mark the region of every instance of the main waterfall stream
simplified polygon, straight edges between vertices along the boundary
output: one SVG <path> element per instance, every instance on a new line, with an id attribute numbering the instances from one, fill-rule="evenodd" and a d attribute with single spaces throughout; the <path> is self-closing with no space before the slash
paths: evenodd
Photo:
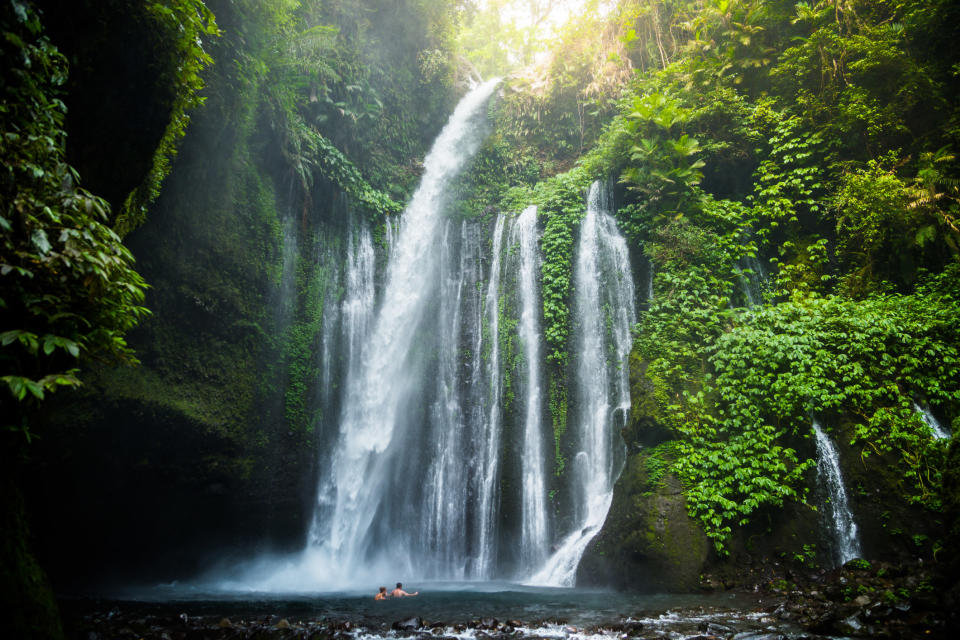
<path id="1" fill-rule="evenodd" d="M 335 584 L 357 579 L 379 564 L 405 574 L 461 575 L 465 549 L 462 539 L 452 538 L 450 532 L 463 533 L 466 523 L 463 469 L 451 456 L 460 452 L 462 432 L 454 369 L 459 338 L 458 331 L 466 274 L 452 274 L 450 231 L 443 223 L 449 185 L 477 149 L 484 136 L 483 108 L 498 82 L 492 80 L 472 90 L 458 106 L 424 161 L 424 176 L 403 216 L 399 232 L 390 252 L 382 297 L 368 336 L 347 369 L 338 436 L 330 463 L 321 476 L 307 569 L 315 579 Z M 431 348 L 422 348 L 427 324 L 439 354 L 436 363 L 428 359 Z M 428 377 L 436 386 L 433 403 L 423 403 Z"/>

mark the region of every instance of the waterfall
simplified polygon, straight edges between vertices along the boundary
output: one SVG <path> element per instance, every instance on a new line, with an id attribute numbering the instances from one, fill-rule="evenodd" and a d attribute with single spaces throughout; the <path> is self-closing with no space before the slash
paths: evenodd
<path id="1" fill-rule="evenodd" d="M 324 408 L 334 408 L 333 394 L 335 381 L 358 375 L 358 370 L 362 348 L 368 337 L 374 314 L 375 288 L 375 255 L 371 234 L 367 225 L 357 222 L 351 213 L 349 220 L 348 244 L 346 249 L 344 281 L 344 298 L 337 306 L 331 296 L 327 296 L 321 331 L 321 353 L 320 382 Z M 318 488 L 317 504 L 308 537 L 312 545 L 320 545 L 324 534 L 324 526 L 319 517 L 335 500 L 336 486 L 325 478 Z M 322 467 L 326 467 L 331 463 L 327 451 L 321 450 Z M 334 362 L 335 351 L 342 364 L 337 368 Z M 324 446 L 328 444 L 324 439 L 320 439 Z M 339 327 L 339 340 L 335 339 Z"/>
<path id="2" fill-rule="evenodd" d="M 321 528 L 312 536 L 319 565 L 315 572 L 331 571 L 327 579 L 342 580 L 382 563 L 396 572 L 412 571 L 419 543 L 421 518 L 416 514 L 416 505 L 423 504 L 422 482 L 425 478 L 422 459 L 424 442 L 423 425 L 427 417 L 421 404 L 427 369 L 444 364 L 428 361 L 433 350 L 423 348 L 421 331 L 429 311 L 445 293 L 437 290 L 443 261 L 436 248 L 443 241 L 443 213 L 449 185 L 479 147 L 485 130 L 477 124 L 498 81 L 490 81 L 473 89 L 461 101 L 425 159 L 423 178 L 405 211 L 386 266 L 384 293 L 360 354 L 350 356 L 340 418 L 340 431 L 326 476 L 321 479 L 319 494 L 330 498 L 328 503 L 319 502 L 315 520 Z M 436 317 L 428 320 L 436 326 Z"/>
<path id="3" fill-rule="evenodd" d="M 336 382 L 334 371 L 335 354 L 337 346 L 336 337 L 339 324 L 340 316 L 336 303 L 335 291 L 336 287 L 331 287 L 326 293 L 322 315 L 319 374 L 320 379 L 319 390 L 319 403 L 321 407 L 327 408 L 333 406 L 333 393 Z"/>
<path id="4" fill-rule="evenodd" d="M 815 420 L 812 425 L 815 434 L 818 459 L 817 464 L 817 479 L 829 502 L 830 515 L 822 514 L 830 526 L 833 540 L 835 560 L 841 565 L 861 554 L 857 528 L 849 503 L 839 463 L 837 449 Z"/>
<path id="5" fill-rule="evenodd" d="M 501 435 L 502 386 L 501 381 L 499 341 L 499 298 L 501 259 L 504 231 L 504 215 L 499 215 L 493 233 L 492 262 L 482 309 L 477 309 L 482 315 L 478 322 L 478 327 L 486 325 L 486 337 L 482 329 L 476 332 L 473 352 L 474 356 L 471 383 L 472 389 L 485 391 L 484 395 L 475 406 L 475 419 L 478 425 L 478 445 L 475 461 L 480 473 L 473 476 L 476 480 L 472 493 L 476 501 L 476 525 L 474 530 L 477 536 L 476 555 L 471 573 L 472 577 L 490 577 L 496 554 L 496 521 L 499 503 L 499 451 Z M 489 345 L 486 366 L 480 369 L 485 345 Z M 486 381 L 486 389 L 481 389 L 477 376 Z"/>
<path id="6" fill-rule="evenodd" d="M 648 262 L 649 264 L 647 294 L 647 299 L 648 303 L 652 303 L 654 299 L 654 283 L 655 267 L 654 263 L 651 258 Z"/>
<path id="7" fill-rule="evenodd" d="M 375 293 L 374 283 L 375 260 L 373 245 L 370 233 L 366 226 L 362 226 L 352 234 L 346 261 L 345 297 L 341 306 L 342 340 L 344 360 L 350 368 L 345 372 L 348 379 L 358 375 L 357 367 L 363 346 L 369 334 L 370 326 L 373 320 Z"/>
<path id="8" fill-rule="evenodd" d="M 627 246 L 610 213 L 609 190 L 598 181 L 589 190 L 586 215 L 582 223 L 574 273 L 575 303 L 575 358 L 576 368 L 572 399 L 576 407 L 573 428 L 577 450 L 573 458 L 571 471 L 574 511 L 572 528 L 549 559 L 531 579 L 530 583 L 573 587 L 577 567 L 587 546 L 603 525 L 612 501 L 614 484 L 622 469 L 625 453 L 620 431 L 627 423 L 630 405 L 628 358 L 632 344 L 631 330 L 635 322 L 634 289 Z"/>
<path id="9" fill-rule="evenodd" d="M 742 292 L 748 307 L 753 307 L 763 302 L 764 293 L 767 288 L 767 277 L 760 262 L 756 257 L 744 256 L 735 268 Z"/>
<path id="10" fill-rule="evenodd" d="M 384 231 L 385 256 L 378 256 L 368 224 L 349 215 L 343 243 L 331 243 L 318 259 L 330 265 L 332 286 L 326 291 L 316 362 L 319 412 L 317 494 L 305 550 L 293 558 L 264 558 L 237 583 L 270 590 L 313 590 L 380 583 L 387 580 L 523 578 L 550 585 L 572 585 L 580 557 L 605 520 L 625 453 L 619 436 L 630 407 L 627 360 L 635 318 L 633 285 L 626 244 L 610 215 L 609 192 L 596 183 L 591 189 L 573 267 L 575 297 L 571 346 L 569 439 L 574 451 L 564 480 L 571 512 L 558 519 L 567 529 L 555 532 L 547 491 L 559 482 L 549 476 L 553 439 L 547 409 L 537 208 L 532 205 L 517 215 L 500 215 L 489 225 L 447 216 L 451 185 L 484 136 L 484 106 L 496 83 L 489 83 L 465 96 L 427 156 L 423 179 L 403 215 L 388 222 Z"/>
<path id="11" fill-rule="evenodd" d="M 518 330 L 526 376 L 520 389 L 524 404 L 521 478 L 521 527 L 520 562 L 524 571 L 529 571 L 543 560 L 547 548 L 548 528 L 546 498 L 546 473 L 544 455 L 543 394 L 540 371 L 541 361 L 541 329 L 539 320 L 540 300 L 537 287 L 539 268 L 538 240 L 536 222 L 537 206 L 530 206 L 523 211 L 511 228 L 511 244 L 519 247 L 519 275 L 520 318 Z"/>
<path id="12" fill-rule="evenodd" d="M 425 487 L 422 530 L 424 538 L 423 557 L 428 558 L 432 566 L 430 574 L 462 579 L 466 575 L 467 539 L 464 533 L 468 530 L 469 470 L 464 463 L 464 453 L 474 448 L 471 414 L 461 408 L 473 406 L 462 397 L 475 387 L 468 384 L 461 394 L 460 347 L 470 330 L 479 327 L 475 313 L 480 306 L 477 284 L 479 280 L 479 239 L 476 227 L 461 223 L 459 231 L 459 261 L 453 250 L 458 246 L 451 237 L 454 225 L 448 221 L 445 225 L 443 242 L 441 248 L 438 367 L 435 396 L 430 415 L 432 451 Z"/>
<path id="13" fill-rule="evenodd" d="M 944 428 L 932 413 L 929 408 L 914 401 L 913 406 L 914 410 L 919 414 L 924 422 L 929 428 L 934 438 L 939 439 L 947 439 L 951 438 L 951 434 Z"/>

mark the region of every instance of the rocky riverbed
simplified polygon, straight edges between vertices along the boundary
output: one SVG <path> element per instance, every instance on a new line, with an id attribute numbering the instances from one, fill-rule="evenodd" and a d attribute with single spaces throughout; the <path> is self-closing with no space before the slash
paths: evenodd
<path id="1" fill-rule="evenodd" d="M 948 608 L 952 594 L 933 573 L 918 568 L 855 561 L 833 571 L 773 572 L 754 584 L 726 590 L 720 577 L 703 575 L 702 586 L 705 591 L 730 593 L 730 605 L 719 604 L 716 594 L 704 595 L 703 602 L 711 604 L 629 610 L 605 620 L 585 624 L 574 615 L 522 620 L 481 617 L 462 620 L 438 620 L 427 617 L 429 599 L 405 599 L 404 609 L 382 610 L 376 614 L 334 615 L 276 605 L 274 612 L 262 603 L 246 607 L 242 601 L 147 602 L 79 599 L 62 601 L 67 636 L 78 640 L 149 639 L 163 640 L 256 639 L 365 640 L 415 638 L 425 640 L 619 640 L 634 639 L 679 640 L 738 640 L 822 638 L 952 638 L 957 619 Z"/>

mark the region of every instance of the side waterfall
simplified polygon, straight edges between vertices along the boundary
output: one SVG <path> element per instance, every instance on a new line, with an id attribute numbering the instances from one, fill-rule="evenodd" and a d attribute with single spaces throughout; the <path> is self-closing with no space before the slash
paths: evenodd
<path id="1" fill-rule="evenodd" d="M 849 503 L 839 463 L 839 459 L 836 447 L 815 420 L 812 425 L 815 436 L 818 457 L 817 472 L 817 479 L 829 500 L 830 511 L 828 520 L 833 538 L 835 560 L 841 565 L 854 558 L 859 557 L 861 553 L 857 527 Z M 827 518 L 825 512 L 822 517 Z"/>
<path id="2" fill-rule="evenodd" d="M 767 275 L 758 258 L 746 256 L 740 260 L 738 265 L 734 268 L 737 274 L 743 296 L 747 307 L 753 307 L 764 302 L 764 294 L 768 287 Z"/>
<path id="3" fill-rule="evenodd" d="M 924 422 L 929 428 L 934 438 L 939 439 L 947 439 L 951 438 L 951 434 L 944 428 L 928 408 L 914 401 L 913 406 L 914 410 L 920 415 Z"/>
<path id="4" fill-rule="evenodd" d="M 577 567 L 587 546 L 603 525 L 612 501 L 614 484 L 623 468 L 625 449 L 620 433 L 628 418 L 630 405 L 628 357 L 631 349 L 631 329 L 635 323 L 634 290 L 626 241 L 619 232 L 611 215 L 609 190 L 599 182 L 594 182 L 589 190 L 586 215 L 581 225 L 574 275 L 575 301 L 575 353 L 576 371 L 572 398 L 577 408 L 572 428 L 575 433 L 577 451 L 572 460 L 573 526 L 551 557 L 530 579 L 529 583 L 560 586 L 573 586 Z"/>
<path id="5" fill-rule="evenodd" d="M 337 583 L 374 569 L 378 564 L 389 566 L 394 574 L 412 571 L 419 551 L 423 518 L 417 516 L 416 506 L 432 500 L 422 494 L 425 437 L 422 425 L 430 420 L 421 401 L 426 370 L 437 364 L 428 361 L 430 349 L 419 348 L 420 330 L 437 301 L 442 259 L 435 248 L 441 244 L 448 183 L 457 176 L 482 142 L 484 131 L 477 121 L 498 82 L 493 80 L 476 87 L 462 99 L 424 161 L 424 176 L 405 211 L 386 268 L 384 293 L 360 356 L 351 358 L 343 398 L 339 434 L 327 473 L 320 481 L 312 545 L 314 573 Z M 442 541 L 428 539 L 426 545 L 444 545 Z M 445 465 L 432 465 L 442 476 Z M 433 405 L 434 415 L 444 407 Z M 442 520 L 449 516 L 433 513 Z"/>
<path id="6" fill-rule="evenodd" d="M 522 570 L 528 572 L 540 564 L 546 553 L 548 537 L 546 494 L 546 475 L 544 455 L 543 394 L 540 374 L 541 358 L 541 331 L 539 319 L 540 299 L 537 288 L 539 268 L 538 240 L 536 223 L 537 207 L 531 206 L 522 212 L 511 229 L 511 244 L 518 246 L 520 255 L 519 280 L 521 312 L 519 331 L 526 376 L 520 390 L 525 403 L 523 426 L 522 455 L 521 535 L 520 550 Z"/>
<path id="7" fill-rule="evenodd" d="M 338 407 L 334 391 L 339 381 L 358 375 L 360 356 L 374 318 L 375 294 L 375 254 L 369 227 L 355 220 L 351 213 L 349 220 L 350 224 L 344 261 L 342 284 L 345 293 L 338 305 L 331 294 L 325 299 L 320 350 L 320 396 L 322 411 L 336 411 Z M 324 509 L 315 509 L 308 537 L 311 546 L 319 545 L 322 540 L 324 526 L 319 518 Z M 317 498 L 318 504 L 326 508 L 335 503 L 334 486 L 329 483 L 322 483 Z M 326 450 L 331 444 L 325 434 L 321 433 L 322 452 L 321 467 L 330 466 L 330 453 Z M 324 420 L 329 427 L 331 421 Z"/>

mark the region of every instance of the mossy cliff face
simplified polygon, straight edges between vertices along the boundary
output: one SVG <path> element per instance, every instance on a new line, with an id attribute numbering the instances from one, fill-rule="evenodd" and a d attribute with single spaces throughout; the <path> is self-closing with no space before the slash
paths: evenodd
<path id="1" fill-rule="evenodd" d="M 43 505 L 44 538 L 54 566 L 65 576 L 81 579 L 118 569 L 149 576 L 148 566 L 175 574 L 192 569 L 198 550 L 271 539 L 284 546 L 302 534 L 301 517 L 311 451 L 303 433 L 290 433 L 273 405 L 265 402 L 283 383 L 280 373 L 266 367 L 276 357 L 282 319 L 276 313 L 284 257 L 280 211 L 284 203 L 276 198 L 270 177 L 261 175 L 250 147 L 256 144 L 255 101 L 233 105 L 240 128 L 223 130 L 211 110 L 199 113 L 164 192 L 146 223 L 127 238 L 143 274 L 152 286 L 146 301 L 153 313 L 129 338 L 142 364 L 138 367 L 89 369 L 82 392 L 63 396 L 50 412 L 48 435 L 38 448 L 37 484 L 44 493 L 34 504 Z M 58 524 L 64 520 L 80 523 L 80 535 L 69 534 Z"/>
<path id="2" fill-rule="evenodd" d="M 630 448 L 625 468 L 617 484 L 607 521 L 584 557 L 578 575 L 579 582 L 642 590 L 687 591 L 704 588 L 726 588 L 760 582 L 767 576 L 787 571 L 809 571 L 835 567 L 832 545 L 829 499 L 819 486 L 815 465 L 804 473 L 805 499 L 759 509 L 745 524 L 734 528 L 722 554 L 715 552 L 700 523 L 689 515 L 685 488 L 672 470 L 678 455 L 676 442 L 661 413 L 667 399 L 678 394 L 649 373 L 648 364 L 635 349 L 631 356 L 631 422 L 622 435 Z M 937 529 L 936 515 L 904 498 L 904 476 L 895 455 L 878 455 L 860 445 L 852 446 L 855 421 L 839 415 L 822 417 L 837 451 L 864 558 L 891 562 L 912 563 L 918 558 L 938 564 L 936 549 L 947 540 Z M 802 457 L 816 460 L 817 454 L 812 435 L 798 438 L 794 446 Z M 946 504 L 943 522 L 949 527 L 955 516 Z"/>
<path id="3" fill-rule="evenodd" d="M 630 423 L 622 434 L 628 445 L 628 456 L 625 467 L 614 489 L 614 497 L 606 523 L 585 554 L 578 573 L 578 582 L 593 584 L 610 584 L 620 588 L 648 591 L 689 591 L 696 588 L 710 552 L 709 541 L 696 521 L 689 516 L 680 480 L 669 469 L 675 459 L 668 431 L 658 421 L 656 395 L 666 392 L 647 376 L 647 365 L 635 348 L 630 358 L 631 410 Z"/>
<path id="4" fill-rule="evenodd" d="M 947 498 L 944 505 L 944 538 L 948 549 L 956 549 L 960 543 L 960 441 L 953 439 L 947 453 L 947 462 L 945 466 L 944 488 Z M 948 590 L 947 597 L 947 602 L 952 611 L 957 611 L 960 606 L 960 554 L 948 554 L 945 560 L 947 567 L 945 574 L 952 577 L 945 586 Z M 960 428 L 960 420 L 954 420 L 953 430 Z"/>
<path id="5" fill-rule="evenodd" d="M 38 638 L 54 639 L 63 637 L 58 609 L 47 576 L 32 553 L 30 531 L 21 491 L 11 477 L 15 472 L 10 466 L 11 461 L 5 460 L 8 466 L 0 478 L 0 500 L 3 506 L 0 510 L 0 571 L 0 596 L 3 600 L 5 612 L 0 621 L 0 634 L 9 638 Z"/>
<path id="6" fill-rule="evenodd" d="M 685 499 L 678 480 L 673 474 L 663 472 L 663 460 L 656 451 L 644 450 L 631 455 L 615 489 L 614 500 L 605 525 L 583 558 L 578 573 L 578 584 L 604 584 L 626 589 L 649 591 L 688 591 L 696 588 L 709 551 L 709 542 L 694 520 L 687 515 Z"/>

